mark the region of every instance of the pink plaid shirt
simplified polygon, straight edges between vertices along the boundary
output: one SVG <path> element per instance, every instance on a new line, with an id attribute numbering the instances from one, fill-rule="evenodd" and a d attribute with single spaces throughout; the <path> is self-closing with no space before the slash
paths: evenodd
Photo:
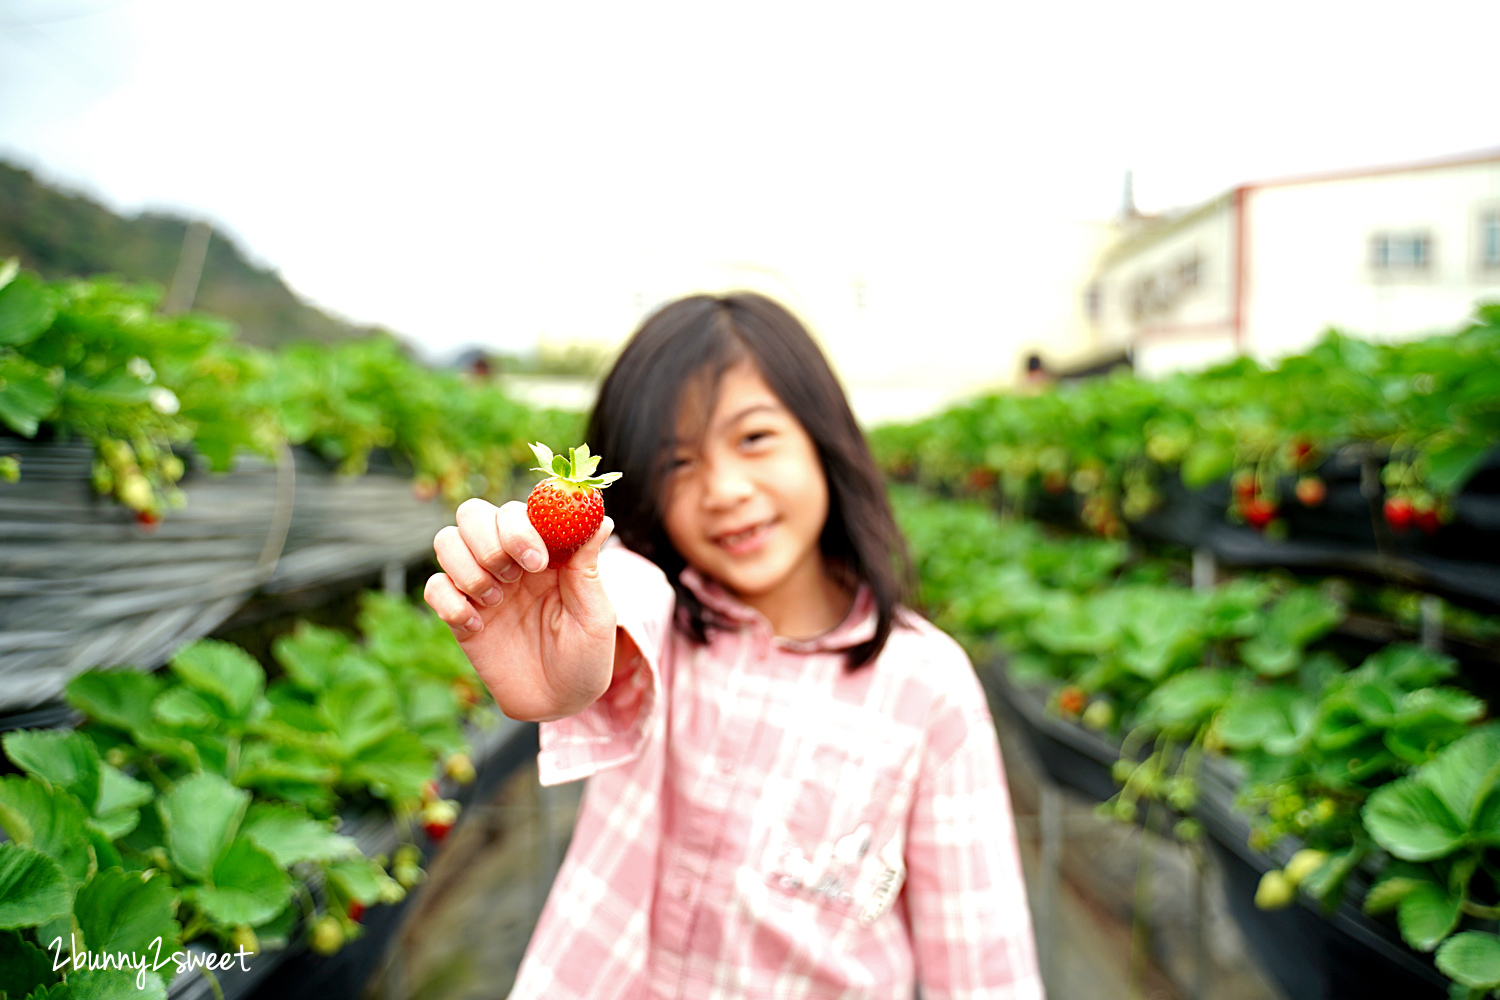
<path id="1" fill-rule="evenodd" d="M 837 628 L 808 642 L 775 637 L 764 618 L 688 569 L 683 583 L 740 628 L 713 632 L 702 647 L 672 628 L 674 593 L 660 569 L 613 542 L 599 558 L 606 589 L 644 661 L 632 675 L 579 715 L 541 726 L 540 776 L 544 785 L 590 777 L 572 841 L 521 966 L 511 1000 L 592 1000 L 774 998 L 912 998 L 919 984 L 923 1000 L 1036 1000 L 1043 995 L 999 747 L 982 690 L 961 647 L 916 615 L 896 629 L 875 664 L 850 674 L 840 651 L 873 635 L 876 611 L 866 590 Z"/>

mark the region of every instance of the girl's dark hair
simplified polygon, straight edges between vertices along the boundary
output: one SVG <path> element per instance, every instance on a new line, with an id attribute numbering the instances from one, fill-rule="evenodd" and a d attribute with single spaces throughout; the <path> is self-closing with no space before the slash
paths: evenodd
<path id="1" fill-rule="evenodd" d="M 624 474 L 608 491 L 607 506 L 623 544 L 659 565 L 673 585 L 677 600 L 677 626 L 698 642 L 705 642 L 709 628 L 722 626 L 678 577 L 686 562 L 669 540 L 664 525 L 664 502 L 680 407 L 690 387 L 708 387 L 709 404 L 725 370 L 747 357 L 814 442 L 828 484 L 829 512 L 820 540 L 822 554 L 851 590 L 863 582 L 871 588 L 878 615 L 875 636 L 847 651 L 850 669 L 872 662 L 885 645 L 911 584 L 911 566 L 879 473 L 842 390 L 820 349 L 800 322 L 786 308 L 759 294 L 741 292 L 719 296 L 697 295 L 674 301 L 651 315 L 628 342 L 603 383 L 584 438 L 609 468 Z"/>

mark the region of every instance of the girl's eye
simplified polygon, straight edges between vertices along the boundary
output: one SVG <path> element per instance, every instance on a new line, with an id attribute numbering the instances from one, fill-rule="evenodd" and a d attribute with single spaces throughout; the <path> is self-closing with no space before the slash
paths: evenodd
<path id="1" fill-rule="evenodd" d="M 741 445 L 754 445 L 763 443 L 767 441 L 773 436 L 771 431 L 767 430 L 753 430 L 742 435 L 741 440 Z"/>

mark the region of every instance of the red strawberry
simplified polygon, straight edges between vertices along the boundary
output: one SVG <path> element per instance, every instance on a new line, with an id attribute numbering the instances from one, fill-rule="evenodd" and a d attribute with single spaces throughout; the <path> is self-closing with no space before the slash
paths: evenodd
<path id="1" fill-rule="evenodd" d="M 1431 535 L 1436 533 L 1441 527 L 1441 515 L 1436 505 L 1429 497 L 1418 501 L 1413 504 L 1413 523 L 1426 534 Z"/>
<path id="2" fill-rule="evenodd" d="M 1070 717 L 1075 717 L 1083 711 L 1087 705 L 1087 696 L 1081 687 L 1074 685 L 1068 685 L 1059 692 L 1058 699 L 1058 707 L 1061 712 Z"/>
<path id="3" fill-rule="evenodd" d="M 1248 501 L 1254 498 L 1258 491 L 1257 478 L 1253 470 L 1247 469 L 1239 469 L 1232 478 L 1232 488 L 1235 497 L 1242 501 Z"/>
<path id="4" fill-rule="evenodd" d="M 1412 526 L 1414 515 L 1414 509 L 1409 499 L 1404 496 L 1398 495 L 1386 499 L 1383 510 L 1386 521 L 1392 530 L 1397 533 L 1404 533 Z"/>
<path id="5" fill-rule="evenodd" d="M 1323 503 L 1327 495 L 1327 487 L 1323 480 L 1316 476 L 1309 475 L 1300 478 L 1296 483 L 1295 490 L 1297 498 L 1305 507 L 1316 507 Z"/>
<path id="6" fill-rule="evenodd" d="M 604 509 L 600 490 L 621 477 L 620 473 L 594 474 L 600 459 L 589 454 L 586 444 L 569 449 L 569 456 L 554 455 L 546 445 L 535 443 L 530 446 L 539 463 L 535 470 L 550 475 L 532 490 L 527 502 L 528 518 L 547 546 L 551 557 L 566 556 L 591 538 L 602 523 Z"/>
<path id="7" fill-rule="evenodd" d="M 1264 529 L 1276 516 L 1278 508 L 1275 502 L 1263 496 L 1258 496 L 1243 504 L 1243 511 L 1246 521 L 1254 528 L 1258 530 Z"/>
<path id="8" fill-rule="evenodd" d="M 350 920 L 356 923 L 361 923 L 365 908 L 363 903 L 358 900 L 351 900 L 348 905 L 347 910 L 347 914 Z"/>
<path id="9" fill-rule="evenodd" d="M 1294 466 L 1299 467 L 1306 465 L 1313 452 L 1313 444 L 1305 438 L 1296 438 L 1290 445 L 1291 458 Z"/>
<path id="10" fill-rule="evenodd" d="M 457 804 L 451 801 L 440 799 L 429 803 L 422 809 L 421 820 L 423 829 L 434 842 L 441 843 L 452 828 L 458 816 Z"/>

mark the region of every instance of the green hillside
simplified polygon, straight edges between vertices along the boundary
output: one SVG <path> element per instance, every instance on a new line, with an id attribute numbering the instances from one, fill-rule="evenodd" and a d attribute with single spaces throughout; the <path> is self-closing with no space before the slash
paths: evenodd
<path id="1" fill-rule="evenodd" d="M 125 218 L 92 200 L 47 186 L 28 171 L 0 160 L 0 260 L 18 257 L 23 265 L 51 279 L 112 273 L 133 281 L 154 283 L 165 289 L 171 284 L 188 219 L 148 212 Z M 251 265 L 234 243 L 215 232 L 210 242 L 193 308 L 234 321 L 243 340 L 266 348 L 297 340 L 340 341 L 369 332 L 332 317 L 297 297 L 274 272 Z"/>

